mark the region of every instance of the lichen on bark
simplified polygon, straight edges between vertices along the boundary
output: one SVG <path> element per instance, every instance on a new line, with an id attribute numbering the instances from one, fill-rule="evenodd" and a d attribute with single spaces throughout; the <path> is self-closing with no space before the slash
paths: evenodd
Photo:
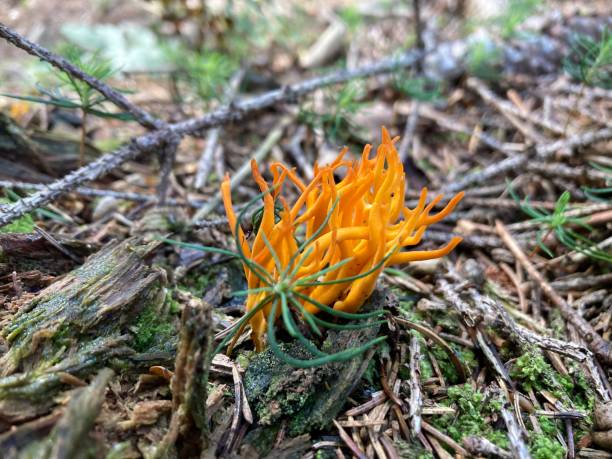
<path id="1" fill-rule="evenodd" d="M 144 308 L 161 308 L 164 300 L 165 273 L 148 261 L 158 246 L 159 242 L 145 242 L 138 236 L 116 244 L 107 246 L 91 257 L 82 265 L 41 292 L 21 309 L 0 332 L 9 345 L 8 351 L 0 357 L 0 432 L 2 425 L 34 417 L 52 407 L 54 395 L 64 386 L 64 373 L 76 376 L 83 375 L 103 366 L 117 357 L 123 357 L 133 354 L 131 327 Z"/>

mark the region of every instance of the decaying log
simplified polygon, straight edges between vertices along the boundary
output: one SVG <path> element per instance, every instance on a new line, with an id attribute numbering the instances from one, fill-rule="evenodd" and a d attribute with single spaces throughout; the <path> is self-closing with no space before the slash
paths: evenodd
<path id="1" fill-rule="evenodd" d="M 71 138 L 54 133 L 37 131 L 31 132 L 24 130 L 5 114 L 0 113 L 0 178 L 7 180 L 20 180 L 28 182 L 48 182 L 69 172 L 79 166 L 79 142 Z M 100 155 L 100 151 L 88 143 L 85 144 L 85 155 L 88 160 L 92 160 Z"/>
<path id="2" fill-rule="evenodd" d="M 294 437 L 329 426 L 343 407 L 347 398 L 365 371 L 375 350 L 369 351 L 347 362 L 332 363 L 318 367 L 306 369 L 293 368 L 276 357 L 270 349 L 257 355 L 251 361 L 245 374 L 244 380 L 247 398 L 256 415 L 255 428 L 246 436 L 241 453 L 266 455 L 272 449 L 279 426 L 286 424 L 286 435 Z M 338 352 L 348 348 L 362 345 L 376 337 L 380 327 L 375 326 L 364 330 L 342 331 L 330 331 L 322 347 L 323 351 Z M 396 305 L 398 301 L 395 296 L 386 290 L 376 290 L 364 306 L 365 311 L 375 310 Z M 284 351 L 298 358 L 312 358 L 309 352 L 298 343 L 283 344 Z"/>
<path id="3" fill-rule="evenodd" d="M 31 444 L 22 452 L 13 452 L 9 450 L 7 458 L 27 458 L 36 457 L 52 459 L 77 459 L 96 452 L 96 443 L 87 441 L 89 432 L 92 428 L 104 401 L 106 387 L 115 373 L 111 370 L 106 368 L 101 370 L 88 387 L 78 389 L 71 399 L 65 412 L 48 437 L 36 443 Z"/>
<path id="4" fill-rule="evenodd" d="M 14 271 L 20 273 L 35 270 L 54 275 L 62 274 L 74 267 L 75 262 L 61 252 L 39 233 L 0 233 L 0 276 L 8 274 Z M 53 235 L 54 239 L 65 249 L 78 257 L 86 256 L 92 253 L 95 249 L 99 249 L 96 245 L 59 235 Z"/>
<path id="5" fill-rule="evenodd" d="M 47 412 L 56 404 L 54 397 L 61 388 L 66 387 L 66 377 L 90 374 L 93 369 L 105 366 L 116 357 L 127 357 L 135 352 L 129 347 L 131 341 L 130 328 L 145 308 L 161 308 L 164 298 L 165 275 L 161 269 L 151 266 L 147 260 L 158 246 L 158 242 L 143 242 L 141 238 L 134 237 L 117 244 L 108 246 L 89 258 L 85 263 L 45 289 L 22 308 L 0 332 L 10 348 L 0 359 L 0 433 L 16 422 L 27 421 Z"/>

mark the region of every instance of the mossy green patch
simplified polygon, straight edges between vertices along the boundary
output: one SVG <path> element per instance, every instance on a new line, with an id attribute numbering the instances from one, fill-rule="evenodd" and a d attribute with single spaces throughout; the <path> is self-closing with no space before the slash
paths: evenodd
<path id="1" fill-rule="evenodd" d="M 66 344 L 71 338 L 71 328 L 68 323 L 64 322 L 60 326 L 55 333 L 52 339 L 54 343 L 60 346 Z"/>
<path id="2" fill-rule="evenodd" d="M 326 448 L 322 448 L 317 450 L 315 454 L 315 459 L 335 459 L 337 456 L 334 449 L 330 447 Z"/>
<path id="3" fill-rule="evenodd" d="M 0 227 L 0 233 L 30 233 L 34 231 L 35 224 L 33 219 L 31 215 L 27 214 L 6 225 Z M 8 198 L 0 198 L 0 204 L 10 204 L 11 202 Z"/>
<path id="4" fill-rule="evenodd" d="M 433 419 L 432 423 L 445 432 L 456 441 L 461 442 L 464 437 L 471 435 L 483 436 L 501 448 L 507 448 L 509 443 L 505 433 L 494 430 L 492 421 L 496 418 L 501 406 L 501 401 L 489 398 L 482 392 L 474 388 L 469 384 L 450 386 L 447 393 L 448 397 L 446 404 L 453 407 L 457 410 L 455 415 L 448 414 Z"/>
<path id="5" fill-rule="evenodd" d="M 169 318 L 165 316 L 154 306 L 147 306 L 140 314 L 137 319 L 135 326 L 134 348 L 138 351 L 143 352 L 152 348 L 162 345 L 167 342 L 169 338 L 173 336 L 175 331 L 171 323 L 169 323 Z"/>
<path id="6" fill-rule="evenodd" d="M 182 280 L 177 288 L 188 291 L 199 297 L 203 296 L 210 286 L 215 284 L 218 279 L 225 279 L 228 286 L 231 291 L 239 290 L 243 290 L 246 286 L 242 267 L 238 261 L 230 261 L 225 263 L 192 270 Z"/>
<path id="7" fill-rule="evenodd" d="M 503 63 L 503 54 L 500 48 L 495 45 L 492 41 L 482 40 L 471 44 L 468 51 L 467 60 L 467 67 L 469 73 L 487 81 L 495 81 L 500 79 L 501 75 L 500 71 Z"/>
<path id="8" fill-rule="evenodd" d="M 538 350 L 531 349 L 517 359 L 511 371 L 511 376 L 515 379 L 521 382 L 522 387 L 526 390 L 538 390 L 547 389 L 552 387 L 556 388 L 560 388 L 560 384 L 555 377 L 554 371 L 551 366 L 547 363 L 542 354 Z"/>
<path id="9" fill-rule="evenodd" d="M 446 351 L 438 345 L 433 345 L 428 347 L 428 351 L 435 357 L 441 372 L 446 381 L 451 384 L 456 384 L 460 382 L 460 376 Z M 455 343 L 449 343 L 450 346 L 461 361 L 467 368 L 470 372 L 477 367 L 477 362 L 475 354 L 471 349 L 463 347 Z"/>
<path id="10" fill-rule="evenodd" d="M 511 376 L 520 383 L 523 389 L 527 391 L 532 390 L 536 391 L 547 390 L 565 403 L 570 400 L 571 407 L 582 411 L 587 414 L 592 411 L 594 400 L 594 394 L 579 367 L 573 365 L 569 367 L 570 375 L 559 375 L 546 360 L 542 353 L 537 349 L 531 348 L 516 360 L 511 371 Z"/>
<path id="11" fill-rule="evenodd" d="M 559 442 L 545 435 L 533 435 L 530 442 L 529 448 L 532 458 L 533 459 L 563 459 L 565 456 L 565 449 Z"/>
<path id="12" fill-rule="evenodd" d="M 254 350 L 242 350 L 236 357 L 236 361 L 241 368 L 246 369 L 248 366 L 250 362 L 257 354 Z"/>
<path id="13" fill-rule="evenodd" d="M 175 296 L 175 290 L 177 289 L 170 289 L 167 293 L 165 301 L 165 305 L 167 309 L 167 310 L 171 315 L 175 315 L 180 313 L 180 305 L 179 301 L 175 299 L 174 294 Z"/>
<path id="14" fill-rule="evenodd" d="M 565 457 L 565 448 L 555 439 L 558 433 L 558 429 L 557 425 L 559 421 L 538 415 L 538 423 L 543 433 L 538 433 L 530 430 L 529 447 L 532 457 L 542 459 L 546 458 L 561 459 Z"/>
<path id="15" fill-rule="evenodd" d="M 552 331 L 552 337 L 559 339 L 566 339 L 566 331 L 565 333 L 567 323 L 561 314 L 558 309 L 554 309 L 549 312 L 548 322 L 550 328 Z"/>
<path id="16" fill-rule="evenodd" d="M 305 431 L 302 422 L 300 410 L 306 406 L 314 391 L 307 390 L 300 392 L 287 390 L 287 375 L 292 373 L 293 369 L 287 364 L 279 360 L 269 349 L 258 355 L 248 366 L 244 381 L 246 393 L 259 419 L 259 425 L 272 425 L 281 416 L 289 416 L 291 420 L 289 428 L 290 432 Z M 284 351 L 301 359 L 308 355 L 308 351 L 295 344 L 284 344 L 280 345 Z"/>
<path id="17" fill-rule="evenodd" d="M 556 420 L 552 419 L 542 416 L 538 416 L 537 419 L 541 429 L 543 433 L 549 436 L 554 436 L 557 432 Z"/>
<path id="18" fill-rule="evenodd" d="M 576 442 L 590 431 L 592 424 L 592 413 L 595 399 L 595 395 L 579 365 L 572 363 L 568 364 L 569 375 L 563 375 L 556 372 L 538 349 L 531 348 L 517 359 L 511 371 L 511 376 L 520 383 L 521 388 L 526 391 L 533 390 L 537 392 L 545 390 L 551 393 L 570 409 L 578 410 L 585 415 L 584 419 L 575 423 L 574 428 L 574 438 Z M 536 457 L 536 450 L 540 457 L 564 457 L 563 447 L 556 439 L 558 429 L 556 421 L 540 417 L 539 422 L 543 434 L 533 433 L 533 438 L 530 442 L 533 457 Z"/>
<path id="19" fill-rule="evenodd" d="M 419 368 L 421 376 L 421 381 L 425 381 L 434 377 L 434 373 L 432 364 L 431 363 L 428 358 L 421 357 L 420 361 L 419 362 Z M 405 378 L 408 379 L 410 378 Z"/>

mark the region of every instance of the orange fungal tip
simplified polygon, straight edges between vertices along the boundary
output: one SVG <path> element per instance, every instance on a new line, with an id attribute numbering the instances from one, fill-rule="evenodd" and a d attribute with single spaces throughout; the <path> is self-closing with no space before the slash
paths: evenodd
<path id="1" fill-rule="evenodd" d="M 449 215 L 464 196 L 463 192 L 457 193 L 437 214 L 429 215 L 430 211 L 442 200 L 442 194 L 427 203 L 428 188 L 422 187 L 417 206 L 411 209 L 404 205 L 405 176 L 402 163 L 394 144 L 400 137 L 392 138 L 385 127 L 381 127 L 381 145 L 374 150 L 368 143 L 358 160 L 343 160 L 349 148 L 344 147 L 330 164 L 313 164 L 314 176 L 310 182 L 303 182 L 293 168 L 277 162 L 271 165 L 273 193 L 265 193 L 261 222 L 254 236 L 248 239 L 241 233 L 237 237 L 246 256 L 267 270 L 273 282 L 282 282 L 293 285 L 305 278 L 310 287 L 297 287 L 315 301 L 339 310 L 357 312 L 375 288 L 377 279 L 385 266 L 443 257 L 451 252 L 463 239 L 456 235 L 444 246 L 431 250 L 409 250 L 424 238 L 427 227 Z M 264 337 L 271 304 L 267 304 L 249 320 L 256 350 L 262 350 L 265 345 Z M 221 191 L 227 217 L 233 232 L 236 218 L 231 201 L 230 178 L 226 173 L 221 185 Z M 268 286 L 244 264 L 248 288 L 253 291 Z M 262 192 L 271 190 L 254 159 L 251 165 L 253 178 Z M 249 312 L 264 298 L 262 292 L 247 295 L 246 308 Z M 317 313 L 319 309 L 308 302 L 301 302 L 308 313 Z M 299 193 L 291 202 L 286 198 L 287 188 Z M 300 250 L 297 240 L 309 240 L 308 244 Z M 286 179 L 296 187 L 282 187 Z M 275 202 L 283 207 L 279 216 Z M 356 279 L 350 282 L 338 280 L 346 278 Z M 325 269 L 338 264 L 338 269 Z M 340 180 L 335 177 L 340 173 L 344 176 Z"/>

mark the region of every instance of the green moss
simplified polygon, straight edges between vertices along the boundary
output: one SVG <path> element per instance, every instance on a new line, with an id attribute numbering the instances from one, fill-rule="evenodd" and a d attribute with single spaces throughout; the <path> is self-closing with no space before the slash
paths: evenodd
<path id="1" fill-rule="evenodd" d="M 483 436 L 502 448 L 508 448 L 508 440 L 505 433 L 493 429 L 491 421 L 499 411 L 501 407 L 499 400 L 486 398 L 485 394 L 475 389 L 469 384 L 450 386 L 447 393 L 448 397 L 446 401 L 447 406 L 452 406 L 457 410 L 455 415 L 448 414 L 432 419 L 433 424 L 444 431 L 457 442 L 461 442 L 464 437 L 471 435 Z"/>
<path id="2" fill-rule="evenodd" d="M 576 408 L 589 414 L 593 412 L 595 401 L 595 396 L 594 392 L 581 369 L 580 366 L 574 363 L 570 367 L 570 372 L 574 379 L 573 390 L 571 393 L 573 403 Z"/>
<path id="3" fill-rule="evenodd" d="M 467 67 L 469 73 L 485 80 L 492 81 L 498 80 L 501 75 L 500 70 L 503 63 L 503 55 L 501 51 L 493 42 L 486 40 L 471 43 L 467 57 Z"/>
<path id="4" fill-rule="evenodd" d="M 252 360 L 248 366 L 244 379 L 245 390 L 251 404 L 258 416 L 260 425 L 273 425 L 281 415 L 291 417 L 290 433 L 300 430 L 302 420 L 298 415 L 301 409 L 308 404 L 309 399 L 314 393 L 314 389 L 302 392 L 287 391 L 287 375 L 291 374 L 292 368 L 287 364 L 279 360 L 270 349 L 258 354 L 257 358 Z M 281 343 L 280 346 L 282 350 L 297 358 L 304 358 L 309 355 L 307 351 L 294 343 L 290 344 Z"/>
<path id="5" fill-rule="evenodd" d="M 243 290 L 246 286 L 246 282 L 244 276 L 242 267 L 239 261 L 230 261 L 228 262 L 204 267 L 190 271 L 177 288 L 188 291 L 200 297 L 202 297 L 209 287 L 217 282 L 219 278 L 225 279 L 229 287 L 232 291 L 237 290 Z"/>
<path id="6" fill-rule="evenodd" d="M 347 5 L 346 7 L 341 8 L 339 12 L 339 16 L 349 29 L 351 32 L 355 32 L 364 22 L 364 18 L 361 13 L 357 7 L 351 5 Z"/>
<path id="7" fill-rule="evenodd" d="M 424 381 L 433 378 L 434 376 L 433 368 L 431 362 L 426 358 L 422 357 L 419 362 L 419 368 L 421 375 L 421 380 Z"/>
<path id="8" fill-rule="evenodd" d="M 236 361 L 241 368 L 246 369 L 248 366 L 250 362 L 257 354 L 253 349 L 253 351 L 249 350 L 244 350 L 239 353 L 236 358 Z"/>
<path id="9" fill-rule="evenodd" d="M 566 322 L 562 315 L 557 309 L 554 309 L 549 312 L 548 322 L 550 327 L 552 331 L 552 337 L 564 340 L 566 337 L 565 328 L 566 330 Z"/>
<path id="10" fill-rule="evenodd" d="M 0 227 L 0 233 L 30 233 L 34 231 L 34 226 L 35 226 L 33 218 L 28 213 L 18 219 L 4 226 Z M 0 198 L 0 205 L 5 204 L 10 204 L 13 202 L 6 198 Z"/>
<path id="11" fill-rule="evenodd" d="M 380 375 L 378 369 L 378 360 L 373 358 L 370 361 L 362 377 L 363 381 L 364 379 L 369 387 L 377 389 L 380 389 Z"/>
<path id="12" fill-rule="evenodd" d="M 337 456 L 334 449 L 330 447 L 326 448 L 324 448 L 318 449 L 316 453 L 315 454 L 315 459 L 335 459 Z"/>
<path id="13" fill-rule="evenodd" d="M 546 360 L 540 351 L 536 349 L 530 349 L 517 359 L 511 371 L 511 376 L 520 383 L 523 389 L 536 391 L 547 390 L 564 403 L 569 402 L 572 407 L 588 414 L 592 411 L 594 400 L 594 394 L 578 365 L 569 365 L 570 375 L 559 375 Z"/>
<path id="14" fill-rule="evenodd" d="M 515 380 L 520 382 L 521 387 L 526 391 L 531 390 L 537 391 L 545 390 L 550 392 L 570 409 L 575 409 L 585 414 L 585 418 L 575 423 L 574 430 L 574 438 L 576 442 L 589 432 L 592 426 L 592 414 L 595 396 L 579 365 L 572 363 L 568 364 L 569 375 L 559 375 L 546 360 L 538 349 L 529 349 L 526 353 L 519 357 L 511 371 L 511 375 Z M 556 421 L 542 417 L 538 420 L 543 434 L 533 433 L 534 437 L 546 437 L 548 442 L 541 438 L 537 439 L 537 444 L 532 441 L 533 447 L 542 452 L 540 457 L 559 457 L 546 455 L 551 453 L 551 448 L 558 452 L 559 448 L 563 451 L 562 446 L 555 440 L 558 430 Z"/>
<path id="15" fill-rule="evenodd" d="M 201 296 L 216 274 L 211 270 L 208 271 L 202 271 L 204 272 L 196 271 L 190 272 L 185 278 L 179 287 L 192 293 L 196 295 Z"/>
<path id="16" fill-rule="evenodd" d="M 552 368 L 546 361 L 541 353 L 535 349 L 531 349 L 517 359 L 511 371 L 511 376 L 515 379 L 521 382 L 522 386 L 525 390 L 539 390 L 546 389 L 553 385 L 558 387 L 559 385 L 554 378 L 554 373 Z"/>
<path id="17" fill-rule="evenodd" d="M 558 374 L 546 360 L 541 352 L 536 349 L 530 349 L 517 359 L 511 371 L 511 376 L 520 382 L 523 388 L 528 391 L 533 390 L 537 391 L 546 390 L 550 391 L 558 398 L 562 399 L 573 392 L 574 386 L 572 379 L 568 376 Z"/>
<path id="18" fill-rule="evenodd" d="M 180 308 L 180 303 L 174 298 L 175 292 L 176 289 L 170 289 L 166 295 L 165 304 L 168 312 L 173 315 L 179 314 L 181 309 Z"/>
<path id="19" fill-rule="evenodd" d="M 70 325 L 65 322 L 63 322 L 57 330 L 54 335 L 52 339 L 54 344 L 60 345 L 67 344 L 67 342 L 70 338 L 71 334 L 71 329 Z"/>
<path id="20" fill-rule="evenodd" d="M 543 433 L 549 436 L 555 436 L 557 432 L 556 420 L 552 419 L 542 416 L 537 417 L 541 430 L 542 429 Z"/>
<path id="21" fill-rule="evenodd" d="M 412 320 L 412 318 L 417 318 L 418 314 L 416 314 L 414 308 L 415 302 L 412 300 L 401 300 L 399 303 L 399 312 L 407 318 L 405 319 Z"/>
<path id="22" fill-rule="evenodd" d="M 95 143 L 96 148 L 97 148 L 103 152 L 110 152 L 118 149 L 121 145 L 125 143 L 125 139 L 118 137 L 113 136 L 111 137 L 97 140 Z"/>
<path id="23" fill-rule="evenodd" d="M 552 439 L 545 435 L 533 435 L 529 447 L 532 459 L 563 459 L 565 456 L 565 448 L 557 441 Z"/>
<path id="24" fill-rule="evenodd" d="M 484 437 L 496 445 L 504 449 L 508 449 L 510 445 L 506 432 L 499 430 L 493 430 L 485 433 Z"/>
<path id="25" fill-rule="evenodd" d="M 168 318 L 163 316 L 155 306 L 147 306 L 138 317 L 134 328 L 135 332 L 134 343 L 134 348 L 138 351 L 143 352 L 153 347 L 157 344 L 161 344 L 167 341 L 174 333 L 174 327 L 168 322 Z"/>
<path id="26" fill-rule="evenodd" d="M 407 320 L 418 323 L 424 323 L 424 318 L 423 314 L 419 311 L 415 309 L 417 299 L 411 295 L 407 296 L 405 291 L 390 289 L 398 296 L 399 302 L 399 312 L 402 317 Z"/>
<path id="27" fill-rule="evenodd" d="M 448 354 L 444 349 L 437 345 L 434 345 L 429 347 L 428 351 L 434 356 L 446 381 L 452 384 L 456 384 L 460 382 L 458 373 Z M 463 347 L 454 343 L 449 343 L 450 346 L 462 362 L 468 369 L 470 371 L 477 367 L 477 363 L 476 357 L 471 349 Z"/>

